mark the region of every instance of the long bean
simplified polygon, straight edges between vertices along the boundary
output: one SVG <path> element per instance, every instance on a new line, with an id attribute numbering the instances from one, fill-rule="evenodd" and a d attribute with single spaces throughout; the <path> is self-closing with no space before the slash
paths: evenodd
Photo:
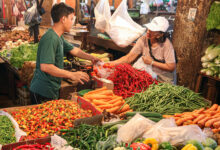
<path id="1" fill-rule="evenodd" d="M 194 92 L 189 89 L 182 86 L 177 86 L 166 83 L 159 83 L 158 85 L 154 84 L 152 85 L 145 91 L 144 92 L 135 94 L 134 96 L 126 99 L 126 103 L 129 104 L 132 109 L 136 111 L 148 111 L 155 112 L 163 114 L 170 114 L 179 113 L 187 111 L 191 111 L 204 107 L 208 107 L 210 104 L 201 96 L 197 93 Z"/>

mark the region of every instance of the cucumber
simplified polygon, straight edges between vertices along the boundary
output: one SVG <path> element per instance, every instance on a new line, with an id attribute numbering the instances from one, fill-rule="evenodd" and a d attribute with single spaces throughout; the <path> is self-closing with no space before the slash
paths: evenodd
<path id="1" fill-rule="evenodd" d="M 147 118 L 155 122 L 159 122 L 162 118 L 159 118 L 149 117 Z"/>
<path id="2" fill-rule="evenodd" d="M 162 119 L 163 118 L 161 114 L 157 113 L 149 112 L 127 112 L 125 115 L 128 117 L 132 117 L 136 115 L 136 113 L 138 113 L 143 116 L 147 118 L 149 117 L 158 118 Z"/>
<path id="3" fill-rule="evenodd" d="M 84 89 L 86 90 L 82 90 L 78 92 L 79 97 L 80 96 L 83 96 L 87 93 L 93 90 L 91 89 Z"/>

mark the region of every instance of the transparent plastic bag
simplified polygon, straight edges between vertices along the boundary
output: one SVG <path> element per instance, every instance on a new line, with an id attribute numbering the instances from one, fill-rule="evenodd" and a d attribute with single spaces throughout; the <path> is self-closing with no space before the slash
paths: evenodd
<path id="1" fill-rule="evenodd" d="M 157 74 L 152 70 L 152 66 L 150 65 L 145 64 L 141 56 L 134 64 L 133 67 L 137 69 L 146 71 L 148 73 L 153 77 L 151 78 L 157 79 Z"/>
<path id="2" fill-rule="evenodd" d="M 97 62 L 99 63 L 96 63 L 95 67 L 96 67 L 98 71 L 97 75 L 102 78 L 107 79 L 114 71 L 115 70 L 110 68 L 106 68 L 102 67 L 106 64 L 102 62 Z"/>
<path id="3" fill-rule="evenodd" d="M 14 127 L 15 131 L 16 142 L 19 142 L 21 137 L 23 136 L 27 136 L 27 134 L 23 131 L 20 129 L 18 124 L 10 114 L 4 111 L 0 111 L 0 115 L 3 115 L 8 117 L 12 123 Z"/>
<path id="4" fill-rule="evenodd" d="M 141 136 L 142 136 L 143 133 L 151 128 L 151 127 L 156 123 L 152 121 L 139 114 L 136 114 L 134 117 L 129 120 L 126 124 L 119 128 L 119 129 L 117 133 L 117 142 L 121 142 L 128 143 L 132 142 L 132 141 Z"/>
<path id="5" fill-rule="evenodd" d="M 100 0 L 97 4 L 94 10 L 95 17 L 96 19 L 95 26 L 98 30 L 103 31 L 107 30 L 106 29 L 106 27 L 111 16 L 110 8 L 109 3 L 109 1 L 107 0 Z"/>
<path id="6" fill-rule="evenodd" d="M 204 141 L 205 140 L 206 136 L 199 127 L 200 126 L 195 125 L 179 126 L 181 127 L 176 126 L 175 121 L 175 120 L 171 118 L 172 119 L 163 119 L 152 127 L 152 128 L 144 133 L 143 138 L 154 138 L 160 143 L 165 142 L 169 142 L 173 145 L 185 144 L 186 141 L 191 140 L 196 140 L 200 142 Z"/>
<path id="7" fill-rule="evenodd" d="M 127 0 L 123 0 L 110 19 L 106 31 L 111 38 L 118 46 L 122 47 L 126 47 L 139 37 L 145 32 L 145 28 L 143 28 L 138 24 L 134 22 L 128 13 L 127 8 Z"/>
<path id="8" fill-rule="evenodd" d="M 24 15 L 25 24 L 28 25 L 29 25 L 32 19 L 36 14 L 37 12 L 38 14 L 37 8 L 37 4 L 38 3 L 34 2 L 32 7 L 28 8 Z"/>

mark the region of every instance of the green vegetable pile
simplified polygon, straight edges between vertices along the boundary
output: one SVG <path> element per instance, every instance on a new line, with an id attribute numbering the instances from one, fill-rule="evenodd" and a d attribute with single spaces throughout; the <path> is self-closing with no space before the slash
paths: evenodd
<path id="1" fill-rule="evenodd" d="M 206 74 L 207 75 L 216 77 L 220 78 L 220 45 L 216 46 L 214 45 L 209 46 L 206 50 L 205 53 L 205 55 L 201 58 L 203 69 L 201 71 L 201 72 Z"/>
<path id="2" fill-rule="evenodd" d="M 220 2 L 215 1 L 212 5 L 210 11 L 210 12 L 206 21 L 206 27 L 208 31 L 214 29 L 216 29 L 220 30 L 220 14 L 219 16 L 220 12 Z"/>
<path id="3" fill-rule="evenodd" d="M 11 123 L 10 119 L 6 116 L 1 116 L 0 114 L 0 144 L 3 145 L 13 143 L 17 142 L 16 141 L 16 139 L 14 135 L 15 134 L 15 130 L 12 123 Z"/>
<path id="4" fill-rule="evenodd" d="M 17 47 L 10 49 L 12 50 L 7 50 L 0 52 L 0 56 L 5 57 L 7 59 L 8 59 L 12 66 L 19 68 L 21 68 L 25 61 L 36 61 L 37 54 L 38 44 L 24 44 Z"/>
<path id="5" fill-rule="evenodd" d="M 152 112 L 156 112 L 162 114 L 172 114 L 185 112 L 190 111 L 204 107 L 208 107 L 209 105 L 207 101 L 197 93 L 196 93 L 185 87 L 172 85 L 168 83 L 160 83 L 157 85 L 150 85 L 150 87 L 145 91 L 141 93 L 136 94 L 132 97 L 125 99 L 127 104 L 135 111 L 148 112 L 146 111 Z"/>
<path id="6" fill-rule="evenodd" d="M 81 124 L 81 125 L 69 130 L 63 129 L 59 131 L 62 133 L 63 133 L 62 136 L 68 143 L 70 145 L 73 147 L 78 148 L 84 150 L 94 150 L 98 149 L 102 150 L 106 150 L 109 148 L 114 148 L 111 146 L 117 146 L 116 138 L 115 133 L 117 132 L 117 128 L 116 126 L 117 124 L 106 125 L 102 126 L 94 126 L 85 124 Z M 121 122 L 120 120 L 119 123 Z"/>

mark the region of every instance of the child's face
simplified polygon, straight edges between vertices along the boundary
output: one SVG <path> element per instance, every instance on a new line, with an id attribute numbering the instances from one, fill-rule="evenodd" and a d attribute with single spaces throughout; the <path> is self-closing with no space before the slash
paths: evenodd
<path id="1" fill-rule="evenodd" d="M 65 15 L 62 22 L 63 22 L 65 32 L 70 32 L 71 27 L 72 29 L 74 18 L 74 14 L 73 13 L 69 15 L 66 17 Z"/>

